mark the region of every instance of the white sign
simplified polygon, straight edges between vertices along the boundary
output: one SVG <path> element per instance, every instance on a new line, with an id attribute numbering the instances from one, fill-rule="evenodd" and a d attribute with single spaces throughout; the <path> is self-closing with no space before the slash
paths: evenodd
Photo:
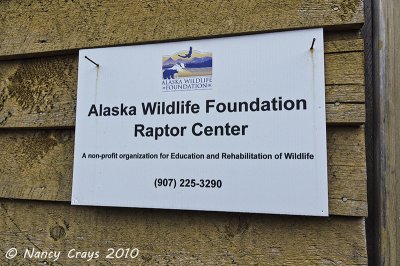
<path id="1" fill-rule="evenodd" d="M 327 216 L 328 210 L 324 69 L 323 29 L 311 29 L 277 33 L 132 46 L 81 50 L 79 56 L 78 90 L 72 204 L 77 205 L 94 205 L 264 213 Z"/>

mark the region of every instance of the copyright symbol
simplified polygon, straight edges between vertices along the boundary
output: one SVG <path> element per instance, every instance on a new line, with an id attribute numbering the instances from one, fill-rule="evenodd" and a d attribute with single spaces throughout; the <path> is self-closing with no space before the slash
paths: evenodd
<path id="1" fill-rule="evenodd" d="M 11 248 L 6 252 L 5 256 L 7 259 L 11 259 L 15 258 L 18 252 L 16 248 Z"/>

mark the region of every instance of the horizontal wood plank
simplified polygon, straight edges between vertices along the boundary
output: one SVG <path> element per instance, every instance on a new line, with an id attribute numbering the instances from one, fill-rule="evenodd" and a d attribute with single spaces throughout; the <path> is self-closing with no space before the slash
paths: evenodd
<path id="1" fill-rule="evenodd" d="M 78 59 L 76 55 L 69 55 L 37 59 L 17 60 L 0 62 L 0 128 L 36 128 L 73 127 L 75 123 L 76 96 Z M 363 52 L 345 52 L 352 49 L 351 41 L 335 41 L 332 50 L 341 48 L 342 53 L 331 53 L 325 55 L 326 73 L 326 98 L 327 120 L 328 124 L 362 124 L 365 120 L 364 93 L 364 77 Z M 357 47 L 358 40 L 351 40 Z M 345 42 L 347 45 L 339 45 L 340 42 Z"/>
<path id="2" fill-rule="evenodd" d="M 309 1 L 304 0 L 296 1 L 287 0 L 245 1 L 240 0 L 228 1 L 209 1 L 203 0 L 194 2 L 189 0 L 151 1 L 130 1 L 118 0 L 101 2 L 94 0 L 82 1 L 54 1 L 19 0 L 15 1 L 0 1 L 0 59 L 14 58 L 18 56 L 37 56 L 43 53 L 63 53 L 82 48 L 132 44 L 173 40 L 218 36 L 314 27 L 322 27 L 326 29 L 361 28 L 364 21 L 363 0 L 333 0 L 323 1 L 319 0 Z"/>
<path id="3" fill-rule="evenodd" d="M 326 85 L 340 85 L 351 84 L 364 85 L 364 52 L 350 52 L 348 53 L 339 53 L 325 54 L 325 81 Z"/>
<path id="4" fill-rule="evenodd" d="M 328 127 L 327 133 L 328 143 L 328 175 L 329 203 L 330 213 L 336 214 L 340 209 L 340 215 L 355 216 L 353 215 L 368 216 L 367 193 L 367 179 L 365 157 L 365 146 L 364 129 L 356 127 Z"/>
<path id="5" fill-rule="evenodd" d="M 333 103 L 337 104 L 344 103 L 364 103 L 365 101 L 365 89 L 364 85 L 354 84 L 346 84 L 344 85 L 326 85 L 326 96 L 325 94 L 326 99 L 325 99 L 327 103 Z"/>
<path id="6" fill-rule="evenodd" d="M 341 104 L 338 102 L 334 104 L 326 104 L 326 117 L 327 123 L 333 125 L 344 124 L 348 125 L 355 124 L 353 125 L 361 124 L 365 123 L 365 104 Z"/>
<path id="7" fill-rule="evenodd" d="M 73 153 L 74 135 L 73 130 L 19 130 L 13 129 L 0 131 L 0 179 L 0 197 L 5 198 L 56 201 L 70 201 L 71 197 Z M 328 127 L 327 137 L 328 141 L 329 205 L 331 215 L 367 216 L 366 176 L 365 165 L 364 127 Z"/>
<path id="8" fill-rule="evenodd" d="M 364 43 L 363 39 L 359 39 L 354 39 L 334 40 L 325 41 L 324 44 L 324 50 L 325 54 L 332 53 L 336 53 L 345 51 L 350 52 L 357 52 L 364 51 Z"/>
<path id="9" fill-rule="evenodd" d="M 367 265 L 364 218 L 338 217 L 325 218 L 277 216 L 254 214 L 219 213 L 201 212 L 139 209 L 69 206 L 64 203 L 39 202 L 0 200 L 0 249 L 5 251 L 12 247 L 18 248 L 19 253 L 12 263 L 23 265 L 30 263 L 36 265 L 40 261 L 52 266 L 51 260 L 24 259 L 22 254 L 25 249 L 33 249 L 47 251 L 54 250 L 62 252 L 59 261 L 60 265 L 74 265 L 78 264 L 103 265 L 159 264 L 164 265 L 229 265 L 233 264 L 244 265 L 256 264 L 287 265 Z M 139 256 L 135 259 L 120 259 L 106 260 L 105 256 L 109 247 L 120 248 L 139 248 Z M 73 248 L 83 251 L 100 250 L 101 256 L 88 262 L 83 259 L 69 260 L 66 253 Z M 0 262 L 7 265 L 10 261 L 0 255 Z"/>

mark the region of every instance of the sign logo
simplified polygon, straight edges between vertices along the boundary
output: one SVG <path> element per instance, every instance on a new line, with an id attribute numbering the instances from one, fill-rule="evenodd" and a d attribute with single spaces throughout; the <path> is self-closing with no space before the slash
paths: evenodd
<path id="1" fill-rule="evenodd" d="M 208 90 L 212 89 L 212 52 L 201 52 L 193 49 L 193 47 L 189 47 L 189 49 L 177 52 L 171 55 L 165 55 L 162 59 L 162 91 L 177 91 L 200 90 Z"/>

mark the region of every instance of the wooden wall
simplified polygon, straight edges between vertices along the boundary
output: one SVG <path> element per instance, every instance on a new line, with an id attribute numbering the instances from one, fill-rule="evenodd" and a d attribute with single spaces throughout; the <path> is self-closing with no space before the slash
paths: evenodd
<path id="1" fill-rule="evenodd" d="M 68 251 L 72 248 L 104 251 L 109 247 L 138 247 L 141 255 L 132 263 L 191 264 L 217 264 L 330 265 L 367 265 L 365 226 L 367 208 L 364 124 L 365 120 L 364 89 L 364 43 L 358 32 L 364 23 L 363 0 L 321 0 L 209 1 L 204 0 L 126 1 L 88 1 L 70 0 L 60 1 L 10 0 L 0 2 L 0 264 L 10 263 L 3 255 L 10 247 Z M 250 214 L 93 207 L 70 207 L 77 75 L 77 52 L 79 48 L 134 44 L 174 40 L 257 33 L 309 27 L 325 27 L 325 55 L 329 198 L 330 218 Z M 116 264 L 125 265 L 126 260 L 105 260 L 104 256 L 91 263 L 101 265 Z M 30 263 L 19 254 L 12 262 L 23 264 Z M 82 261 L 72 261 L 64 257 L 59 262 L 67 266 Z"/>

